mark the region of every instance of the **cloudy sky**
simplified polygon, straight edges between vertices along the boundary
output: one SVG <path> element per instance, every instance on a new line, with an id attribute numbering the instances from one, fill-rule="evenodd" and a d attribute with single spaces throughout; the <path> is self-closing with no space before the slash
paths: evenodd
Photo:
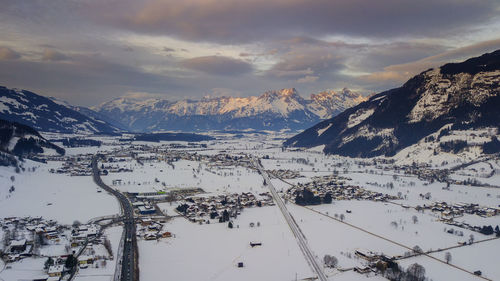
<path id="1" fill-rule="evenodd" d="M 0 85 L 28 89 L 44 95 L 57 97 L 79 105 L 94 105 L 121 96 L 159 96 L 171 99 L 194 98 L 209 95 L 257 95 L 267 90 L 294 87 L 304 96 L 326 89 L 338 89 L 346 87 L 365 93 L 376 92 L 400 85 L 411 76 L 431 67 L 500 49 L 500 1 L 494 0 L 254 0 L 0 0 Z"/>

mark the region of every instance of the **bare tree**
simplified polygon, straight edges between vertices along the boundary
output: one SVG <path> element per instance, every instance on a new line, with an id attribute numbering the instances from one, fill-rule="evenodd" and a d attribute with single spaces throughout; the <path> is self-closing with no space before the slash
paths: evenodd
<path id="1" fill-rule="evenodd" d="M 448 264 L 452 259 L 452 256 L 450 252 L 446 252 L 445 255 L 445 259 Z"/>
<path id="2" fill-rule="evenodd" d="M 109 255 L 112 256 L 113 256 L 113 251 L 112 249 L 110 240 L 106 238 L 104 241 L 104 246 L 108 252 Z"/>
<path id="3" fill-rule="evenodd" d="M 416 253 L 422 253 L 423 251 L 420 246 L 416 245 L 413 247 L 413 251 Z"/>
<path id="4" fill-rule="evenodd" d="M 334 256 L 329 255 L 325 255 L 323 261 L 324 259 L 324 264 L 328 267 L 332 268 L 336 267 L 338 263 L 338 259 Z"/>
<path id="5" fill-rule="evenodd" d="M 413 215 L 412 218 L 413 223 L 416 224 L 418 221 L 418 217 L 415 215 Z"/>
<path id="6" fill-rule="evenodd" d="M 421 281 L 425 280 L 425 268 L 421 265 L 417 263 L 414 263 L 408 267 L 407 272 L 409 276 L 408 280 Z"/>
<path id="7" fill-rule="evenodd" d="M 74 229 L 75 228 L 76 228 L 80 226 L 81 224 L 81 222 L 77 220 L 75 220 L 72 225 Z"/>
<path id="8" fill-rule="evenodd" d="M 344 214 L 340 214 L 340 219 L 342 222 L 343 220 L 344 222 L 345 216 Z"/>

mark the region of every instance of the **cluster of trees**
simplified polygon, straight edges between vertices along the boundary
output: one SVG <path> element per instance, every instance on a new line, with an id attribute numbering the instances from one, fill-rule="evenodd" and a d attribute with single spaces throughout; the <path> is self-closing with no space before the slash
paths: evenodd
<path id="1" fill-rule="evenodd" d="M 44 269 L 47 270 L 49 269 L 49 267 L 54 265 L 55 263 L 54 259 L 51 257 L 47 257 L 49 258 L 45 261 L 44 265 Z"/>
<path id="2" fill-rule="evenodd" d="M 489 142 L 484 143 L 482 147 L 483 148 L 483 152 L 487 154 L 491 154 L 500 152 L 500 142 L 497 138 L 493 136 L 491 139 L 491 141 Z"/>
<path id="3" fill-rule="evenodd" d="M 70 269 L 71 271 L 71 269 L 75 268 L 78 263 L 78 261 L 76 257 L 72 254 L 68 256 L 65 262 L 65 268 Z"/>
<path id="4" fill-rule="evenodd" d="M 100 147 L 102 143 L 101 141 L 91 139 L 73 138 L 66 138 L 61 140 L 63 145 L 67 147 L 74 147 L 91 146 L 95 146 Z"/>
<path id="5" fill-rule="evenodd" d="M 148 133 L 144 134 L 138 134 L 133 138 L 137 141 L 147 141 L 151 142 L 170 141 L 185 141 L 196 142 L 210 140 L 214 140 L 215 138 L 209 136 L 190 133 Z"/>
<path id="6" fill-rule="evenodd" d="M 442 151 L 447 152 L 457 153 L 461 151 L 466 147 L 467 147 L 467 141 L 461 140 L 451 140 L 453 141 L 442 142 L 440 143 L 440 147 Z"/>
<path id="7" fill-rule="evenodd" d="M 178 206 L 177 205 L 176 210 L 181 213 L 186 214 L 186 212 L 189 207 L 189 205 L 185 204 L 183 204 Z"/>
<path id="8" fill-rule="evenodd" d="M 302 206 L 309 205 L 318 205 L 322 203 L 328 204 L 332 203 L 332 197 L 331 193 L 327 192 L 323 198 L 319 196 L 315 196 L 313 192 L 310 190 L 306 188 L 304 188 L 304 189 L 296 194 L 295 203 Z"/>
<path id="9" fill-rule="evenodd" d="M 219 218 L 219 222 L 222 223 L 223 223 L 230 220 L 230 216 L 228 211 L 226 210 L 225 209 L 222 213 L 222 214 Z"/>
<path id="10" fill-rule="evenodd" d="M 424 281 L 428 278 L 425 277 L 425 269 L 421 264 L 415 263 L 409 266 L 405 271 L 395 263 L 390 263 L 388 268 L 385 270 L 383 270 L 383 276 L 392 281 Z"/>
<path id="11" fill-rule="evenodd" d="M 325 266 L 332 268 L 334 268 L 336 267 L 338 263 L 338 259 L 334 256 L 328 255 L 329 254 L 325 255 L 323 259 Z"/>
<path id="12" fill-rule="evenodd" d="M 493 235 L 491 234 L 496 233 L 496 235 L 500 237 L 500 229 L 498 225 L 497 225 L 494 230 L 493 228 L 490 224 L 489 226 L 483 226 L 479 232 L 485 235 Z"/>

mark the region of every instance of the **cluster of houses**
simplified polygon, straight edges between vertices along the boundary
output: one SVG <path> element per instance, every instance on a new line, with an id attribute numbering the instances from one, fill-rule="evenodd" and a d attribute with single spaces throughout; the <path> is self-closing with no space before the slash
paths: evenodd
<path id="1" fill-rule="evenodd" d="M 71 232 L 70 243 L 71 243 L 71 247 L 76 247 L 80 246 L 84 244 L 91 239 L 96 238 L 100 233 L 100 228 L 98 225 L 94 224 L 90 224 L 86 225 L 79 225 L 74 227 Z"/>
<path id="2" fill-rule="evenodd" d="M 220 220 L 225 212 L 231 218 L 236 218 L 244 208 L 268 206 L 274 204 L 272 197 L 268 192 L 261 193 L 257 196 L 249 192 L 244 192 L 239 194 L 235 193 L 227 195 L 222 195 L 206 197 L 191 197 L 186 199 L 184 204 L 178 207 L 177 211 L 191 221 L 201 223 L 209 223 L 209 219 L 216 220 Z"/>
<path id="3" fill-rule="evenodd" d="M 60 225 L 55 220 L 46 220 L 41 217 L 9 217 L 0 220 L 0 224 L 3 234 L 3 249 L 1 258 L 8 263 L 16 262 L 22 259 L 34 257 L 52 259 L 52 263 L 45 268 L 46 276 L 39 279 L 42 280 L 57 280 L 69 270 L 63 266 L 66 260 L 71 255 L 79 251 L 78 261 L 79 268 L 85 268 L 99 260 L 113 259 L 113 257 L 110 249 L 110 245 L 106 245 L 106 241 L 101 235 L 101 231 L 99 226 L 94 224 L 82 225 L 76 223 L 73 227 Z M 53 250 L 48 248 L 53 247 L 60 250 Z"/>
<path id="4" fill-rule="evenodd" d="M 4 235 L 3 242 L 5 247 L 3 259 L 8 262 L 14 262 L 33 255 L 33 250 L 35 246 L 39 247 L 41 243 L 48 243 L 51 241 L 56 244 L 62 239 L 63 227 L 59 225 L 53 220 L 46 221 L 41 217 L 26 217 L 22 218 L 14 217 L 9 217 L 0 221 L 0 225 Z"/>
<path id="5" fill-rule="evenodd" d="M 137 201 L 133 203 L 132 202 L 132 206 L 137 210 L 135 211 L 141 215 L 154 215 L 156 212 L 156 210 L 154 206 L 148 202 L 142 201 Z"/>
<path id="6" fill-rule="evenodd" d="M 172 237 L 172 233 L 168 231 L 164 231 L 163 228 L 164 227 L 162 223 L 154 220 L 150 218 L 141 219 L 140 226 L 138 229 L 138 235 L 140 235 L 143 239 L 148 240 L 157 240 L 163 238 L 167 238 Z"/>
<path id="7" fill-rule="evenodd" d="M 267 172 L 273 176 L 273 177 L 281 179 L 294 179 L 302 177 L 300 173 L 298 171 L 294 170 L 283 169 L 280 169 L 276 170 L 271 170 Z"/>
<path id="8" fill-rule="evenodd" d="M 380 253 L 374 253 L 374 252 L 362 249 L 358 249 L 354 252 L 357 257 L 366 261 L 366 266 L 357 266 L 352 269 L 359 273 L 363 274 L 371 272 L 385 271 L 388 268 L 393 268 L 396 264 L 395 257 L 391 257 Z"/>
<path id="9" fill-rule="evenodd" d="M 439 182 L 448 182 L 450 170 L 446 169 L 433 169 L 428 167 L 428 165 L 422 164 L 417 165 L 407 165 L 395 167 L 395 169 L 402 170 L 405 174 L 416 175 L 420 180 L 424 180 L 430 182 L 438 181 Z"/>
<path id="10" fill-rule="evenodd" d="M 399 197 L 367 190 L 358 186 L 346 185 L 347 178 L 335 175 L 328 175 L 330 176 L 316 177 L 312 178 L 312 182 L 300 183 L 288 189 L 284 197 L 288 200 L 295 200 L 296 197 L 302 190 L 307 189 L 314 193 L 314 195 L 323 198 L 330 193 L 332 200 L 359 200 L 382 201 L 395 200 L 400 199 Z"/>
<path id="11" fill-rule="evenodd" d="M 479 204 L 469 203 L 459 203 L 449 204 L 443 201 L 441 202 L 434 202 L 430 205 L 425 204 L 422 206 L 419 205 L 415 207 L 418 210 L 423 210 L 427 209 L 436 212 L 440 213 L 442 218 L 449 218 L 460 217 L 466 214 L 474 214 L 483 217 L 491 217 L 500 214 L 500 208 L 496 207 L 489 207 L 479 206 Z"/>
<path id="12" fill-rule="evenodd" d="M 67 156 L 60 158 L 63 162 L 60 168 L 50 170 L 51 173 L 64 174 L 68 174 L 72 176 L 92 176 L 92 170 L 91 164 L 92 154 L 83 154 L 76 156 Z"/>

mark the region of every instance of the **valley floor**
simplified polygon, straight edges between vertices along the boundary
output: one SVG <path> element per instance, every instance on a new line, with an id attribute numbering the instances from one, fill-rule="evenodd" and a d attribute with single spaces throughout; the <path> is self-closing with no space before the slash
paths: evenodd
<path id="1" fill-rule="evenodd" d="M 398 163 L 326 156 L 314 150 L 298 151 L 281 150 L 281 135 L 271 133 L 267 135 L 251 135 L 237 140 L 230 135 L 218 135 L 218 140 L 205 142 L 206 148 L 196 148 L 185 142 L 134 143 L 128 144 L 120 143 L 117 138 L 105 137 L 103 147 L 70 149 L 63 159 L 50 159 L 46 164 L 27 160 L 23 165 L 24 171 L 16 173 L 14 168 L 0 167 L 0 221 L 6 222 L 13 217 L 40 217 L 68 226 L 78 221 L 84 224 L 99 217 L 120 214 L 119 204 L 113 196 L 99 189 L 88 172 L 88 160 L 97 152 L 107 155 L 98 165 L 109 174 L 101 176 L 106 184 L 128 196 L 136 210 L 140 280 L 218 280 L 306 280 L 315 276 L 279 208 L 269 200 L 269 189 L 262 177 L 252 164 L 251 159 L 259 158 L 265 170 L 274 176 L 272 183 L 286 202 L 286 207 L 294 219 L 329 280 L 387 280 L 380 271 L 371 268 L 365 273 L 356 272 L 369 266 L 370 262 L 355 252 L 392 257 L 403 270 L 415 263 L 422 265 L 428 280 L 499 280 L 500 273 L 496 256 L 500 248 L 500 238 L 480 233 L 482 226 L 500 226 L 500 215 L 485 216 L 463 213 L 451 217 L 430 208 L 419 210 L 421 206 L 452 206 L 458 204 L 478 204 L 477 208 L 498 210 L 500 202 L 500 188 L 472 186 L 431 181 L 405 171 Z M 307 206 L 296 205 L 294 198 L 288 198 L 287 191 L 298 184 L 314 183 L 317 195 L 321 193 L 320 187 L 332 177 L 346 188 L 387 195 L 394 199 L 382 201 L 351 195 L 335 198 L 332 203 Z M 59 256 L 64 253 L 65 244 L 43 245 L 41 257 L 30 257 L 0 265 L 0 280 L 28 279 L 46 275 L 44 264 L 47 256 Z M 80 269 L 74 281 L 113 281 L 122 231 L 119 221 L 104 231 L 112 246 L 114 257 L 104 268 L 94 266 Z M 488 159 L 486 163 L 478 163 L 453 172 L 450 178 L 473 177 L 482 182 L 500 184 L 498 159 Z M 255 203 L 246 205 L 230 218 L 232 229 L 227 222 L 218 223 L 223 211 L 236 202 L 223 203 L 235 197 L 246 201 L 250 193 Z M 339 261 L 334 269 L 323 265 L 324 255 L 334 256 Z M 218 209 L 220 215 L 210 219 L 209 210 L 203 212 L 204 202 Z M 444 256 L 448 251 L 452 255 L 448 265 Z M 0 249 L 6 251 L 9 245 L 1 242 Z M 177 206 L 193 206 L 184 212 Z M 5 241 L 6 234 L 0 230 L 0 240 Z M 415 254 L 415 245 L 425 254 Z M 473 275 L 480 269 L 482 276 Z M 70 176 L 78 171 L 82 176 Z"/>

